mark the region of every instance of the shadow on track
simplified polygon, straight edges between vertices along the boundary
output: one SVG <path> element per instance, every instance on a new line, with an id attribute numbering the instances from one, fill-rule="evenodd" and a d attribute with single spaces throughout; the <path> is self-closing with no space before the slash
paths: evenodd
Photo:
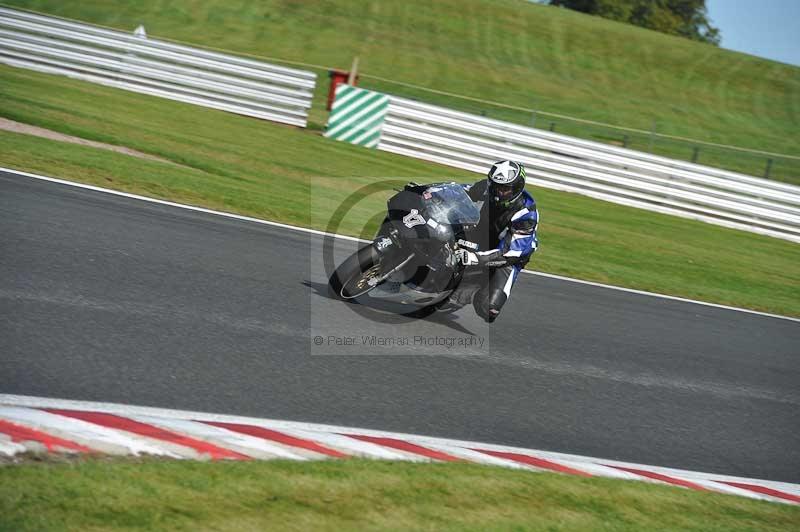
<path id="1" fill-rule="evenodd" d="M 425 318 L 416 318 L 403 315 L 373 310 L 368 317 L 371 321 L 392 325 L 425 321 L 446 327 L 460 333 L 472 336 L 476 336 L 476 334 L 455 321 L 458 317 L 452 312 L 437 312 Z M 301 283 L 305 286 L 312 289 L 316 295 L 339 302 L 344 305 L 359 305 L 355 302 L 343 301 L 332 294 L 327 283 L 318 283 L 306 280 Z M 365 305 L 361 305 L 362 308 L 370 308 Z M 469 307 L 464 308 L 469 311 Z"/>

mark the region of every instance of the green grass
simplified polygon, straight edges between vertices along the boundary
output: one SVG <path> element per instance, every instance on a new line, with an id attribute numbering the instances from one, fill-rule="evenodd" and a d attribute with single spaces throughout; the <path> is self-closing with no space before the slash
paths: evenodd
<path id="1" fill-rule="evenodd" d="M 0 67 L 0 115 L 73 135 L 129 147 L 174 161 L 185 167 L 133 158 L 125 155 L 18 134 L 0 132 L 0 162 L 7 166 L 151 196 L 316 228 L 325 229 L 335 208 L 357 188 L 385 178 L 414 179 L 421 182 L 446 179 L 475 180 L 478 176 L 421 161 L 332 141 L 313 133 L 222 112 L 9 67 Z M 612 204 L 572 194 L 538 188 L 530 187 L 538 202 L 542 219 L 540 229 L 541 246 L 530 266 L 537 270 L 641 289 L 796 316 L 800 315 L 800 245 L 776 239 Z M 349 234 L 371 235 L 376 223 L 364 224 L 384 209 L 385 192 L 365 200 L 345 220 L 339 231 Z"/>
<path id="2" fill-rule="evenodd" d="M 412 0 L 401 2 L 306 0 L 229 1 L 225 0 L 140 0 L 109 3 L 103 0 L 65 2 L 58 0 L 4 0 L 9 4 L 129 30 L 142 23 L 152 35 L 253 54 L 347 69 L 353 57 L 359 55 L 364 86 L 527 124 L 530 114 L 418 91 L 366 77 L 372 75 L 512 105 L 569 115 L 649 131 L 655 121 L 657 132 L 800 156 L 800 68 L 566 10 L 537 5 L 521 0 Z M 767 157 L 702 146 L 698 161 L 763 176 Z M 556 131 L 607 142 L 622 144 L 624 132 L 555 119 Z M 685 159 L 692 158 L 692 144 L 657 138 L 652 146 L 654 153 Z M 771 172 L 774 178 L 800 184 L 800 160 L 776 159 Z M 328 84 L 322 70 L 313 118 L 318 126 L 325 119 L 320 105 Z M 630 134 L 629 146 L 646 151 L 651 148 L 648 135 Z M 548 128 L 551 119 L 540 115 L 535 126 Z"/>
<path id="3" fill-rule="evenodd" d="M 0 530 L 16 531 L 141 529 L 146 530 L 437 530 L 642 531 L 794 531 L 800 519 L 800 507 L 631 481 L 572 477 L 467 464 L 420 464 L 355 460 L 306 462 L 266 461 L 251 463 L 91 459 L 68 463 L 33 463 L 0 467 Z"/>

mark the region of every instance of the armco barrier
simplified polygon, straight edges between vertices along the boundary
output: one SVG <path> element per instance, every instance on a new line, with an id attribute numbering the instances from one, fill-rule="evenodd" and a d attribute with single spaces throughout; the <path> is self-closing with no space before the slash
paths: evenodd
<path id="1" fill-rule="evenodd" d="M 51 17 L 0 7 L 0 63 L 50 73 L 59 74 L 87 81 L 273 121 L 305 127 L 316 81 L 316 73 L 294 69 L 171 43 Z"/>
<path id="2" fill-rule="evenodd" d="M 506 158 L 520 161 L 526 165 L 530 179 L 535 185 L 582 194 L 621 204 L 684 217 L 800 242 L 800 187 L 606 145 L 390 96 L 384 110 L 376 114 L 375 102 L 384 100 L 385 95 L 347 86 L 340 86 L 326 136 L 383 150 L 481 173 L 485 172 L 492 162 Z"/>

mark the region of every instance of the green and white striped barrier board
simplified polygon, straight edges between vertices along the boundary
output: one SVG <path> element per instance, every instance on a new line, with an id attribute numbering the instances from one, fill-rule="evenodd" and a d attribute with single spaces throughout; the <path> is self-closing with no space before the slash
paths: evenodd
<path id="1" fill-rule="evenodd" d="M 389 105 L 390 96 L 380 93 L 343 84 L 337 87 L 331 113 L 329 117 L 325 136 L 337 140 L 372 148 L 378 145 L 385 116 Z"/>

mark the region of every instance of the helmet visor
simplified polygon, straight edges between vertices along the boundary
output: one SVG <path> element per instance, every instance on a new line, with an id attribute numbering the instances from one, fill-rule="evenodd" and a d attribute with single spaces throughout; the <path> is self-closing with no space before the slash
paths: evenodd
<path id="1" fill-rule="evenodd" d="M 515 194 L 515 190 L 512 184 L 502 184 L 492 183 L 492 195 L 496 197 L 500 200 L 508 200 L 513 198 Z"/>

